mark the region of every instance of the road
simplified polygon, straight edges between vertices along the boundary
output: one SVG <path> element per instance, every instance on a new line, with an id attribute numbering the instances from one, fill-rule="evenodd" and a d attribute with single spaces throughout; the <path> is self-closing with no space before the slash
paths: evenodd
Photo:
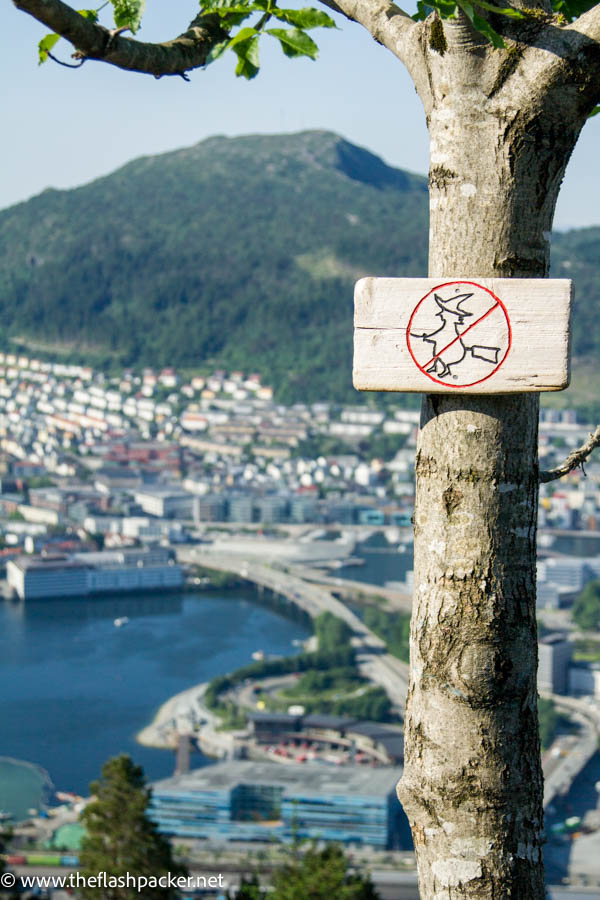
<path id="1" fill-rule="evenodd" d="M 356 614 L 340 601 L 325 587 L 308 582 L 301 578 L 296 567 L 293 573 L 274 568 L 264 563 L 254 560 L 239 559 L 234 556 L 213 552 L 203 547 L 177 547 L 178 562 L 200 565 L 220 571 L 235 573 L 240 577 L 284 596 L 314 619 L 321 613 L 327 611 L 346 622 L 353 632 L 352 644 L 355 648 L 358 668 L 365 677 L 384 688 L 397 711 L 403 716 L 408 684 L 408 665 L 387 653 L 384 642 L 367 627 Z"/>
<path id="2" fill-rule="evenodd" d="M 346 596 L 350 601 L 355 598 L 360 599 L 361 595 L 377 595 L 384 598 L 388 603 L 388 607 L 410 613 L 412 609 L 412 596 L 405 592 L 390 588 L 371 584 L 366 582 L 356 581 L 327 574 L 317 569 L 291 564 L 286 569 L 291 575 L 297 574 L 304 582 L 310 582 L 331 590 L 334 594 Z"/>
<path id="3" fill-rule="evenodd" d="M 600 731 L 600 711 L 595 706 L 574 698 L 557 695 L 544 695 L 550 697 L 558 709 L 568 713 L 570 717 L 580 725 L 581 730 L 576 744 L 563 756 L 556 760 L 545 761 L 544 770 L 545 781 L 544 792 L 544 807 L 549 806 L 556 797 L 566 795 L 575 779 L 597 750 Z"/>

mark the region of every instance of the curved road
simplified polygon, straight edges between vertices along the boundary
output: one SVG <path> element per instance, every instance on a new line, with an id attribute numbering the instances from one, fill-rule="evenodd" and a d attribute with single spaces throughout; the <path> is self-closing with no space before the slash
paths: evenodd
<path id="1" fill-rule="evenodd" d="M 220 571 L 235 573 L 240 577 L 284 596 L 313 618 L 326 611 L 345 621 L 353 632 L 352 644 L 355 648 L 359 670 L 368 679 L 384 688 L 397 711 L 403 716 L 408 684 L 408 665 L 387 653 L 384 642 L 368 628 L 360 618 L 324 587 L 307 582 L 297 574 L 285 572 L 253 559 L 238 559 L 233 555 L 212 552 L 209 548 L 177 548 L 177 557 L 180 562 L 200 565 Z"/>
<path id="2" fill-rule="evenodd" d="M 559 758 L 553 766 L 551 761 L 546 761 L 544 768 L 545 781 L 544 796 L 544 806 L 548 807 L 557 796 L 565 796 L 569 791 L 575 779 L 597 750 L 600 733 L 600 712 L 592 705 L 588 704 L 583 700 L 561 695 L 542 694 L 551 699 L 559 710 L 566 712 L 580 725 L 581 729 L 578 740 L 574 748 L 565 756 Z"/>

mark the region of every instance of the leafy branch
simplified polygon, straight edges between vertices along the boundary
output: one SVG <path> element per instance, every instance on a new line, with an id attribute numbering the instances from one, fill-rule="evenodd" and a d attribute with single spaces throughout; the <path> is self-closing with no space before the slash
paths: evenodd
<path id="1" fill-rule="evenodd" d="M 277 6 L 275 0 L 209 0 L 200 10 L 200 16 L 212 16 L 219 22 L 221 33 L 227 36 L 213 45 L 204 62 L 205 66 L 219 58 L 229 49 L 237 55 L 236 75 L 251 79 L 259 72 L 259 39 L 265 33 L 278 40 L 284 54 L 291 59 L 304 56 L 314 60 L 318 55 L 318 47 L 307 31 L 318 27 L 335 28 L 335 21 L 323 11 L 308 7 L 297 9 L 284 9 Z M 145 0 L 108 0 L 97 9 L 86 9 L 76 11 L 84 18 L 94 23 L 98 22 L 99 11 L 111 4 L 115 28 L 107 34 L 109 43 L 117 35 L 128 29 L 134 34 L 139 28 L 145 7 Z M 62 35 L 52 32 L 41 39 L 38 46 L 40 64 L 53 57 L 52 51 Z M 271 19 L 277 20 L 286 27 L 265 27 Z M 256 17 L 254 24 L 241 25 L 252 16 Z M 76 53 L 77 58 L 84 60 L 85 54 Z"/>
<path id="2" fill-rule="evenodd" d="M 38 46 L 39 64 L 46 62 L 48 58 L 53 58 L 51 53 L 61 36 L 55 33 L 50 33 L 40 40 Z M 94 23 L 98 22 L 98 15 L 103 6 L 95 10 L 78 10 L 77 12 L 83 17 Z"/>
<path id="3" fill-rule="evenodd" d="M 134 33 L 139 29 L 143 13 L 145 9 L 145 0 L 108 0 L 96 9 L 88 9 L 76 10 L 80 15 L 93 23 L 97 23 L 100 11 L 110 4 L 113 8 L 113 15 L 116 33 L 128 30 Z M 38 46 L 39 64 L 46 62 L 48 58 L 54 59 L 51 52 L 61 36 L 55 33 L 50 33 L 40 40 Z"/>
<path id="4" fill-rule="evenodd" d="M 305 56 L 314 60 L 318 54 L 318 47 L 306 31 L 315 27 L 335 28 L 335 22 L 327 13 L 313 8 L 289 9 L 282 9 L 272 0 L 217 0 L 211 5 L 202 7 L 202 14 L 214 14 L 218 16 L 222 27 L 230 36 L 215 46 L 207 59 L 207 65 L 219 58 L 230 48 L 238 58 L 235 74 L 250 79 L 255 77 L 259 70 L 259 40 L 262 34 L 267 34 L 278 40 L 284 54 L 290 58 Z M 253 26 L 247 25 L 231 37 L 231 30 L 240 25 L 253 15 L 257 15 L 258 19 Z M 286 28 L 266 28 L 267 23 L 273 18 L 290 26 Z"/>

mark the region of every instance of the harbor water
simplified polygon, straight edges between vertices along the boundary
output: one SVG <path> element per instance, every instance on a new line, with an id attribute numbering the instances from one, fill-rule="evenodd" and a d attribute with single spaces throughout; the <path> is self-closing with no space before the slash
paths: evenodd
<path id="1" fill-rule="evenodd" d="M 47 772 L 58 790 L 87 794 L 90 781 L 98 777 L 103 763 L 110 757 L 125 751 L 143 766 L 150 781 L 173 773 L 174 757 L 170 752 L 139 746 L 134 736 L 151 721 L 157 708 L 170 697 L 190 687 L 251 662 L 252 653 L 261 649 L 270 654 L 290 655 L 299 651 L 291 642 L 309 636 L 305 627 L 255 603 L 253 592 L 222 591 L 161 597 L 157 595 L 88 600 L 51 600 L 15 604 L 7 602 L 0 604 L 0 707 L 3 716 L 0 731 L 0 755 L 34 764 Z M 16 768 L 0 765 L 0 799 L 0 810 L 15 804 L 5 784 L 17 778 Z M 28 790 L 25 806 L 37 806 L 36 793 Z M 18 776 L 24 782 L 32 777 L 29 767 Z M 121 628 L 114 626 L 115 619 L 127 619 Z M 202 760 L 194 756 L 194 766 Z"/>

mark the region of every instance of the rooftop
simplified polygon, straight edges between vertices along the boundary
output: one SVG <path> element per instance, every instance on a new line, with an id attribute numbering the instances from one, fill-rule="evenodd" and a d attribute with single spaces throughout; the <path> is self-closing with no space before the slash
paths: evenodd
<path id="1" fill-rule="evenodd" d="M 156 782 L 152 786 L 154 795 L 195 792 L 228 791 L 241 784 L 281 786 L 293 793 L 354 796 L 386 796 L 395 791 L 395 787 L 402 774 L 402 768 L 383 767 L 377 768 L 350 766 L 334 766 L 317 764 L 285 765 L 277 763 L 234 760 L 200 768 L 183 775 L 178 775 Z"/>
<path id="2" fill-rule="evenodd" d="M 566 633 L 556 632 L 551 633 L 541 637 L 538 642 L 541 645 L 554 645 L 562 643 L 568 643 L 568 638 Z"/>
<path id="3" fill-rule="evenodd" d="M 56 569 L 74 568 L 85 569 L 90 568 L 89 564 L 84 562 L 79 559 L 74 559 L 64 555 L 56 555 L 54 554 L 45 556 L 38 555 L 36 556 L 20 556 L 12 562 L 23 571 L 44 570 L 44 571 Z"/>

